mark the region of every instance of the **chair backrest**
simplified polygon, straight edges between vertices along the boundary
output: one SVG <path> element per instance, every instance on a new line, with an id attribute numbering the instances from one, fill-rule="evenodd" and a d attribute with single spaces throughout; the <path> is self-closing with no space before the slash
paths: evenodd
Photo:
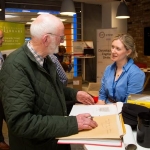
<path id="1" fill-rule="evenodd" d="M 98 82 L 94 83 L 96 82 L 89 82 L 89 84 L 87 90 L 88 91 L 99 91 L 100 89 L 100 83 Z"/>
<path id="2" fill-rule="evenodd" d="M 147 68 L 147 64 L 145 63 L 135 63 L 135 65 L 136 65 L 140 68 Z"/>

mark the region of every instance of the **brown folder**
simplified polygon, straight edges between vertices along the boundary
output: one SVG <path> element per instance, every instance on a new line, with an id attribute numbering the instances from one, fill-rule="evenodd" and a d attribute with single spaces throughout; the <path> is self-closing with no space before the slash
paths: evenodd
<path id="1" fill-rule="evenodd" d="M 125 133 L 125 129 L 123 121 L 121 115 L 115 114 L 112 115 L 103 116 L 99 116 L 95 117 L 92 119 L 96 121 L 98 125 L 99 126 L 94 129 L 90 130 L 85 130 L 78 132 L 78 134 L 71 135 L 71 136 L 64 137 L 58 138 L 61 139 L 69 139 L 67 140 L 72 139 L 121 139 L 121 138 Z"/>

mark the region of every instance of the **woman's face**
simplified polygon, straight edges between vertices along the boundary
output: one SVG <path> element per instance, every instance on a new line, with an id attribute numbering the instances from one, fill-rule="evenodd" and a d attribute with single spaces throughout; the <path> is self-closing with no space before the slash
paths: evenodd
<path id="1" fill-rule="evenodd" d="M 111 49 L 111 60 L 116 62 L 120 62 L 125 61 L 127 60 L 127 56 L 131 53 L 131 50 L 127 50 L 124 46 L 122 42 L 118 39 L 119 40 L 115 40 L 112 42 Z"/>

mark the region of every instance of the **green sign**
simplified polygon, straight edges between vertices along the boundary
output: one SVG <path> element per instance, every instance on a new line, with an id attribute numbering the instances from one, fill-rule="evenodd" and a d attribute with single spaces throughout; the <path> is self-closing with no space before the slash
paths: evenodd
<path id="1" fill-rule="evenodd" d="M 9 50 L 14 50 L 18 48 L 24 43 L 25 39 L 25 25 L 20 23 L 16 23 L 10 22 L 0 21 L 0 31 L 1 29 L 4 33 L 4 41 L 2 47 L 0 47 L 0 51 Z"/>

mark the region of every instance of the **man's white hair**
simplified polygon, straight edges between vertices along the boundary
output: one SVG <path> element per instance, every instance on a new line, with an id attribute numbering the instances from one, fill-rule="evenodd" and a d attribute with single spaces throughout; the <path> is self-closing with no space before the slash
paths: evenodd
<path id="1" fill-rule="evenodd" d="M 49 33 L 57 34 L 55 32 L 57 31 L 59 27 L 63 24 L 59 18 L 53 15 L 49 14 L 41 14 L 43 15 L 39 15 L 36 19 L 37 20 L 34 20 L 30 27 L 30 33 L 32 37 L 34 37 L 41 38 L 44 34 Z"/>

